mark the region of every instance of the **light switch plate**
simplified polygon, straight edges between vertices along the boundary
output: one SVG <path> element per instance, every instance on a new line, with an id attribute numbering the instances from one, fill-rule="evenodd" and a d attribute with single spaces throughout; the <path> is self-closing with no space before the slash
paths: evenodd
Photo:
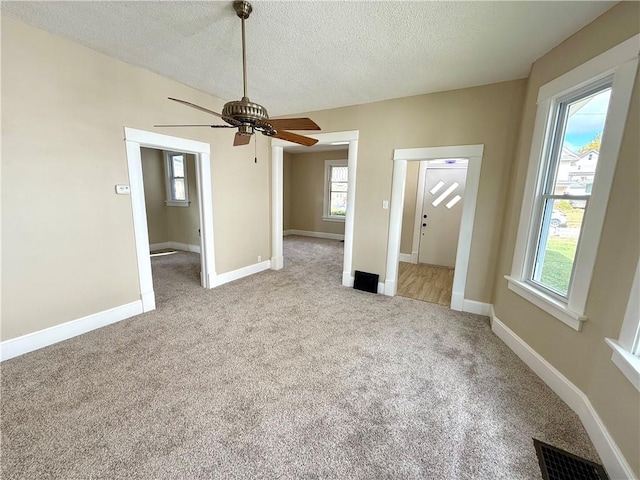
<path id="1" fill-rule="evenodd" d="M 117 194 L 122 195 L 129 195 L 130 193 L 130 186 L 128 185 L 116 185 L 115 188 Z"/>
<path id="2" fill-rule="evenodd" d="M 382 203 L 382 208 L 384 209 L 388 209 L 389 207 L 389 201 L 385 200 Z"/>

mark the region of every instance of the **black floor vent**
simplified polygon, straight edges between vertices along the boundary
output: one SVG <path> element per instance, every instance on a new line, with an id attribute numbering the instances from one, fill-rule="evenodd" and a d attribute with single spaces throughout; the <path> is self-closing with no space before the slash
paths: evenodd
<path id="1" fill-rule="evenodd" d="M 539 463 L 542 473 L 543 480 L 610 480 L 602 466 L 535 439 L 533 439 Z"/>
<path id="2" fill-rule="evenodd" d="M 372 293 L 377 293 L 379 276 L 380 275 L 376 274 L 358 271 L 356 269 L 355 273 L 354 284 L 354 289 L 356 289 Z"/>

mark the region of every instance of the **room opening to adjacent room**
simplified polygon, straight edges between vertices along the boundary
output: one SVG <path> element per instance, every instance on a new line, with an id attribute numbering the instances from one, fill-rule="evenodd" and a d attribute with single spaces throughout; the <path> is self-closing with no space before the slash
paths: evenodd
<path id="1" fill-rule="evenodd" d="M 344 254 L 344 244 L 345 222 L 347 214 L 348 172 L 348 148 L 344 145 L 321 145 L 314 147 L 286 147 L 283 156 L 283 242 L 284 268 L 317 255 L 326 256 L 328 264 L 338 256 L 341 261 Z M 341 282 L 339 270 L 336 274 L 336 282 Z"/>
<path id="2" fill-rule="evenodd" d="M 453 265 L 451 293 L 443 293 L 441 296 L 450 297 L 450 309 L 459 310 L 475 307 L 465 296 L 467 277 L 471 256 L 471 239 L 473 234 L 484 144 L 395 149 L 393 159 L 393 173 L 387 257 L 387 271 L 384 288 L 386 294 L 391 296 L 399 294 L 400 282 L 423 286 L 417 274 L 414 282 L 399 278 L 400 261 L 406 263 L 417 269 L 420 262 L 436 262 L 439 267 L 451 268 L 451 257 L 455 258 Z M 433 173 L 426 172 L 432 169 Z"/>
<path id="3" fill-rule="evenodd" d="M 451 300 L 461 218 L 464 201 L 468 159 L 438 159 L 424 162 L 418 170 L 417 185 L 410 185 L 415 191 L 415 215 L 411 217 L 406 207 L 407 214 L 403 215 L 402 236 L 401 243 L 411 247 L 412 254 L 402 255 L 398 266 L 398 295 L 425 301 L 450 306 Z"/>
<path id="4" fill-rule="evenodd" d="M 142 147 L 141 152 L 144 191 L 149 245 L 154 283 L 162 282 L 177 283 L 182 282 L 200 284 L 200 208 L 198 202 L 195 155 L 179 152 Z"/>
<path id="5" fill-rule="evenodd" d="M 272 247 L 271 270 L 286 268 L 285 259 L 285 243 L 292 243 L 293 237 L 305 240 L 308 249 L 312 245 L 334 245 L 333 253 L 325 253 L 338 259 L 342 269 L 334 274 L 342 286 L 352 286 L 354 282 L 352 267 L 355 200 L 358 142 L 359 131 L 344 131 L 308 135 L 319 141 L 312 147 L 301 147 L 279 139 L 272 139 L 272 211 Z"/>

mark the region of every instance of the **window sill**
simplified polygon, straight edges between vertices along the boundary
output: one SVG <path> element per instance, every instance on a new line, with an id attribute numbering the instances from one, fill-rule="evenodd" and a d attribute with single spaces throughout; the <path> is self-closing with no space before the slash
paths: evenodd
<path id="1" fill-rule="evenodd" d="M 570 310 L 567 305 L 521 281 L 509 276 L 505 276 L 508 282 L 508 288 L 515 293 L 519 295 L 570 327 L 577 331 L 581 330 L 582 323 L 587 319 L 584 315 Z"/>
<path id="2" fill-rule="evenodd" d="M 616 341 L 609 338 L 605 338 L 605 342 L 613 349 L 612 359 L 613 363 L 620 369 L 625 376 L 640 393 L 640 358 L 632 354 L 626 350 Z"/>
<path id="3" fill-rule="evenodd" d="M 169 207 L 189 207 L 191 202 L 181 202 L 169 201 L 165 201 L 165 205 Z"/>
<path id="4" fill-rule="evenodd" d="M 331 217 L 323 216 L 323 221 L 326 221 L 343 223 L 345 222 L 345 218 L 343 217 Z"/>

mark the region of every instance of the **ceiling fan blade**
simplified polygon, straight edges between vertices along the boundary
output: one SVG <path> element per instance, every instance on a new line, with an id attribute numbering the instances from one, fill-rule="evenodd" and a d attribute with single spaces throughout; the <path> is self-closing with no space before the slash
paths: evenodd
<path id="1" fill-rule="evenodd" d="M 152 125 L 155 127 L 199 127 L 220 128 L 236 128 L 236 127 L 228 125 L 219 125 L 199 124 L 164 124 L 160 125 Z"/>
<path id="2" fill-rule="evenodd" d="M 276 130 L 322 130 L 314 121 L 309 118 L 286 118 L 284 119 L 269 119 L 267 122 Z"/>
<path id="3" fill-rule="evenodd" d="M 304 136 L 290 132 L 286 131 L 277 131 L 276 133 L 270 136 L 302 145 L 307 146 L 311 146 L 317 143 L 318 140 L 310 137 Z"/>
<path id="4" fill-rule="evenodd" d="M 213 111 L 201 106 L 194 104 L 190 102 L 178 99 L 172 97 L 168 97 L 168 99 L 196 109 L 216 116 L 223 119 L 228 122 L 233 124 L 237 124 L 239 123 L 232 119 L 231 118 L 225 117 L 221 114 Z"/>
<path id="5" fill-rule="evenodd" d="M 249 143 L 251 139 L 251 135 L 245 135 L 238 132 L 238 133 L 235 134 L 233 146 L 239 146 L 249 144 Z"/>

